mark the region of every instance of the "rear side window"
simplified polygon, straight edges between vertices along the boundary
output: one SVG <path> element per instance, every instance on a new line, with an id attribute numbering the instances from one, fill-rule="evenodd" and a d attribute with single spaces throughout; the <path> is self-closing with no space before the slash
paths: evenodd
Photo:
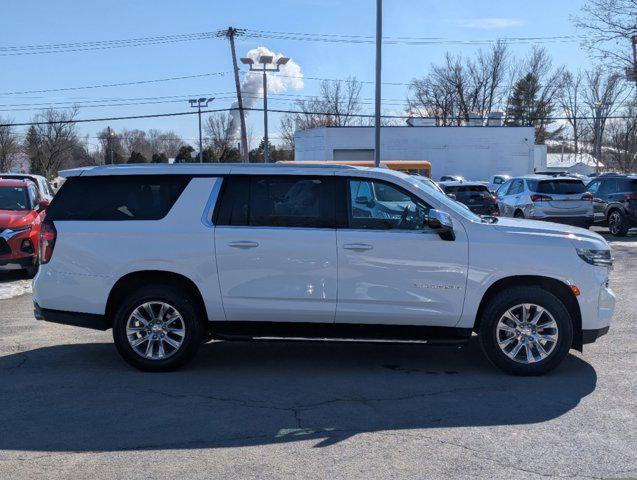
<path id="1" fill-rule="evenodd" d="M 53 220 L 79 220 L 102 221 L 135 220 L 157 220 L 163 218 L 170 210 L 190 180 L 189 176 L 175 175 L 141 175 L 117 176 L 72 177 L 65 182 L 47 211 L 47 218 Z"/>
<path id="2" fill-rule="evenodd" d="M 627 179 L 622 182 L 621 189 L 622 192 L 637 192 L 637 179 Z"/>
<path id="3" fill-rule="evenodd" d="M 232 176 L 226 179 L 216 224 L 223 225 L 323 228 L 335 228 L 335 180 L 330 177 L 304 177 L 280 175 L 276 176 Z"/>
<path id="4" fill-rule="evenodd" d="M 529 189 L 534 192 L 544 194 L 577 194 L 586 192 L 586 187 L 581 180 L 555 179 L 555 180 L 529 181 Z"/>

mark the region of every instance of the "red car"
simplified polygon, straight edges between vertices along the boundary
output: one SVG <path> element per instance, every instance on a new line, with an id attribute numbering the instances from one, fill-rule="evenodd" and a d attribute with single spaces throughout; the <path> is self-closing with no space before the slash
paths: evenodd
<path id="1" fill-rule="evenodd" d="M 40 224 L 49 201 L 41 198 L 38 189 L 30 180 L 0 180 L 0 269 L 16 267 L 24 269 L 30 277 L 34 276 L 38 268 L 38 238 L 40 230 Z"/>

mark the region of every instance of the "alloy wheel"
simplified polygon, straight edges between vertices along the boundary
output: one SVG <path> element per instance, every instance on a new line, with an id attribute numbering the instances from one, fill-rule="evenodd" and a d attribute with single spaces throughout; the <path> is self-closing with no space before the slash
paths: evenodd
<path id="1" fill-rule="evenodd" d="M 546 359 L 553 351 L 557 345 L 559 334 L 558 325 L 551 313 L 539 305 L 530 303 L 523 303 L 515 306 L 507 310 L 498 321 L 496 328 L 496 338 L 498 346 L 505 355 L 516 362 L 526 364 L 535 363 Z"/>
<path id="2" fill-rule="evenodd" d="M 618 234 L 621 228 L 621 222 L 622 224 L 620 213 L 616 211 L 610 215 L 609 222 L 609 229 L 611 233 L 611 234 L 616 235 Z"/>
<path id="3" fill-rule="evenodd" d="M 152 360 L 161 360 L 171 357 L 180 349 L 184 341 L 186 331 L 184 319 L 174 306 L 162 301 L 152 301 L 144 303 L 133 310 L 126 323 L 126 334 L 130 347 L 141 357 Z"/>

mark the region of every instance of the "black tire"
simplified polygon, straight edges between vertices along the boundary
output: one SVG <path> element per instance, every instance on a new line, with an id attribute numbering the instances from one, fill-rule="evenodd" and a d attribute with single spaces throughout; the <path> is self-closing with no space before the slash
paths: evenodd
<path id="1" fill-rule="evenodd" d="M 127 363 L 143 371 L 156 372 L 172 371 L 181 367 L 190 361 L 195 355 L 204 338 L 205 329 L 195 301 L 189 293 L 183 289 L 170 285 L 149 285 L 140 288 L 124 298 L 119 305 L 113 318 L 113 338 L 118 351 Z M 126 326 L 129 318 L 135 309 L 148 302 L 162 302 L 168 304 L 179 312 L 183 321 L 185 333 L 181 345 L 168 358 L 158 359 L 152 359 L 146 358 L 136 352 L 129 342 L 126 332 Z"/>
<path id="2" fill-rule="evenodd" d="M 479 333 L 479 338 L 482 349 L 486 356 L 495 366 L 512 375 L 529 376 L 543 375 L 558 366 L 566 356 L 571 348 L 573 337 L 573 326 L 571 316 L 562 302 L 550 292 L 540 287 L 532 286 L 528 287 L 512 287 L 500 293 L 488 303 L 482 314 Z M 505 312 L 514 306 L 529 303 L 540 306 L 551 314 L 557 325 L 558 331 L 558 337 L 554 347 L 547 357 L 533 363 L 522 363 L 512 359 L 498 346 L 497 329 L 498 322 Z"/>
<path id="3" fill-rule="evenodd" d="M 26 276 L 30 279 L 34 278 L 37 274 L 39 270 L 39 264 L 36 259 L 36 261 L 31 266 L 27 267 L 24 269 Z"/>
<path id="4" fill-rule="evenodd" d="M 627 235 L 629 228 L 629 226 L 625 216 L 621 211 L 616 209 L 610 212 L 608 218 L 608 223 L 609 231 L 613 236 L 622 237 Z"/>
<path id="5" fill-rule="evenodd" d="M 514 218 L 519 218 L 524 219 L 525 217 L 524 213 L 520 210 L 516 210 L 514 214 Z"/>

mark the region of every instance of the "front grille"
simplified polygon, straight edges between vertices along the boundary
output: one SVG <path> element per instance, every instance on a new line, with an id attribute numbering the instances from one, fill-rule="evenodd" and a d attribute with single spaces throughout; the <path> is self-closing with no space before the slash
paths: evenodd
<path id="1" fill-rule="evenodd" d="M 0 255 L 4 255 L 9 254 L 11 253 L 11 249 L 4 238 L 0 238 Z"/>

